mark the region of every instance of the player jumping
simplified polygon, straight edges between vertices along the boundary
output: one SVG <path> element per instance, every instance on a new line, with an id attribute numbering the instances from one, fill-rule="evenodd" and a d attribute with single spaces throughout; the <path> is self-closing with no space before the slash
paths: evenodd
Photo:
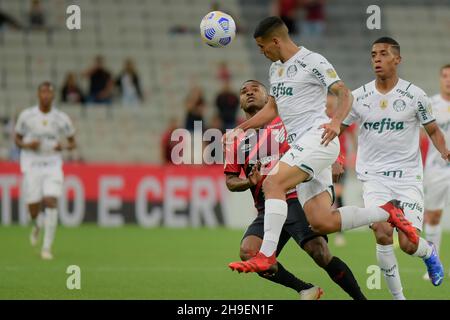
<path id="1" fill-rule="evenodd" d="M 37 245 L 40 229 L 44 226 L 44 237 L 41 255 L 42 259 L 49 260 L 53 258 L 51 249 L 57 225 L 57 200 L 62 191 L 63 178 L 61 150 L 73 150 L 76 146 L 74 135 L 75 131 L 70 118 L 63 112 L 52 107 L 54 96 L 54 88 L 52 84 L 44 81 L 38 88 L 39 105 L 24 110 L 19 116 L 15 129 L 15 139 L 17 146 L 21 148 L 20 161 L 21 170 L 23 174 L 23 187 L 24 199 L 28 206 L 29 212 L 33 221 L 33 226 L 30 238 L 32 246 Z M 44 208 L 45 218 L 40 213 L 42 205 Z M 67 139 L 67 144 L 62 144 L 62 139 Z"/>
<path id="2" fill-rule="evenodd" d="M 278 117 L 266 126 L 261 139 L 252 139 L 245 135 L 235 144 L 231 152 L 226 155 L 231 156 L 224 169 L 227 186 L 230 191 L 244 191 L 250 189 L 252 193 L 258 213 L 257 217 L 247 229 L 241 242 L 240 255 L 243 261 L 250 259 L 259 251 L 264 233 L 264 194 L 262 190 L 262 185 L 265 178 L 264 172 L 269 172 L 279 159 L 289 148 L 286 138 L 286 133 L 280 118 Z M 311 256 L 317 265 L 324 269 L 332 280 L 336 283 L 354 299 L 361 300 L 366 299 L 361 290 L 349 267 L 340 259 L 331 255 L 327 243 L 327 237 L 316 233 L 312 231 L 297 197 L 296 189 L 292 189 L 286 193 L 288 208 L 288 214 L 282 230 L 276 252 L 278 256 L 284 246 L 291 237 L 295 240 L 297 244 Z M 294 289 L 300 293 L 301 299 L 319 299 L 322 291 L 319 287 L 304 282 L 298 279 L 288 271 L 278 262 L 275 273 L 269 275 L 260 272 L 259 275 L 269 280 Z M 269 97 L 265 87 L 257 81 L 249 80 L 244 83 L 240 91 L 240 104 L 248 120 L 263 108 Z M 273 148 L 280 152 L 260 156 L 260 149 L 271 151 L 268 146 L 276 143 L 280 148 Z M 235 159 L 245 159 L 245 163 L 239 165 Z M 239 178 L 241 171 L 245 172 L 246 178 Z M 260 171 L 260 165 L 264 168 Z"/>
<path id="3" fill-rule="evenodd" d="M 335 210 L 331 209 L 332 199 L 331 189 L 332 185 L 331 165 L 335 162 L 339 152 L 338 136 L 342 122 L 350 110 L 352 99 L 351 93 L 339 78 L 332 65 L 322 56 L 303 47 L 299 47 L 290 39 L 286 25 L 279 17 L 269 17 L 260 22 L 255 31 L 254 37 L 262 53 L 273 62 L 270 71 L 271 96 L 264 108 L 253 117 L 242 124 L 237 128 L 245 131 L 251 128 L 258 128 L 280 116 L 286 128 L 291 149 L 282 157 L 269 176 L 264 181 L 263 186 L 266 197 L 265 203 L 264 236 L 260 251 L 256 256 L 245 262 L 230 263 L 231 268 L 240 271 L 260 272 L 268 269 L 276 263 L 275 253 L 281 231 L 287 216 L 286 192 L 296 186 L 299 200 L 314 231 L 324 234 L 348 230 L 375 222 L 388 221 L 404 231 L 412 242 L 417 242 L 418 238 L 415 230 L 394 201 L 390 201 L 380 207 L 362 208 L 347 206 Z M 326 99 L 328 90 L 338 97 L 338 106 L 331 121 L 326 114 Z M 235 130 L 225 136 L 225 143 L 232 142 L 240 130 Z"/>

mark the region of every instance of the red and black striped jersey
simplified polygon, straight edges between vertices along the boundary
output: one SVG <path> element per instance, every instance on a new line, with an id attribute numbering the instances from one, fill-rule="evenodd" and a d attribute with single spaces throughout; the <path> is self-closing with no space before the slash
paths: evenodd
<path id="1" fill-rule="evenodd" d="M 279 160 L 290 148 L 287 142 L 287 136 L 285 128 L 279 116 L 259 131 L 249 131 L 245 133 L 235 141 L 233 147 L 226 152 L 225 157 L 224 173 L 240 175 L 243 173 L 247 178 L 255 164 L 259 161 L 261 162 L 261 173 L 263 177 L 261 181 L 256 185 L 250 188 L 254 199 L 256 209 L 260 212 L 264 211 L 264 204 L 265 198 L 262 189 L 262 184 L 267 175 Z M 286 194 L 286 199 L 297 198 L 297 194 L 294 188 Z"/>

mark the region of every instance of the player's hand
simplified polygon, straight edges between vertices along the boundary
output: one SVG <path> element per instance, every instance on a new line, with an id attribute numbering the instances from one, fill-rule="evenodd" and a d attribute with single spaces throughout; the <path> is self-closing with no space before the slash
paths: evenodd
<path id="1" fill-rule="evenodd" d="M 30 149 L 36 151 L 39 149 L 40 145 L 40 141 L 34 140 L 36 141 L 33 141 L 25 145 L 25 148 Z"/>
<path id="2" fill-rule="evenodd" d="M 445 152 L 441 153 L 441 157 L 445 160 L 449 162 L 450 162 L 450 150 L 447 149 Z"/>
<path id="3" fill-rule="evenodd" d="M 256 185 L 257 184 L 261 181 L 262 177 L 261 172 L 260 174 L 261 163 L 259 160 L 252 168 L 252 169 L 248 177 L 250 184 L 251 187 Z"/>
<path id="4" fill-rule="evenodd" d="M 324 131 L 322 135 L 322 140 L 321 144 L 325 146 L 327 146 L 335 137 L 339 135 L 340 131 L 340 125 L 339 125 L 335 123 L 332 122 L 324 124 L 319 127 L 325 130 Z"/>
<path id="5" fill-rule="evenodd" d="M 332 175 L 333 183 L 338 183 L 345 170 L 342 164 L 336 161 L 332 166 Z"/>

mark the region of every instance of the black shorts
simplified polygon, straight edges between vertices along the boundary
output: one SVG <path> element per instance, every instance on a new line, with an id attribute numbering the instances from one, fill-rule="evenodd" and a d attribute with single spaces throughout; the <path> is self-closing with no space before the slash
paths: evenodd
<path id="1" fill-rule="evenodd" d="M 277 255 L 281 252 L 288 240 L 292 237 L 301 248 L 311 239 L 321 236 L 328 242 L 328 237 L 314 232 L 311 228 L 303 210 L 298 200 L 296 199 L 287 199 L 288 209 L 288 214 L 279 239 L 277 250 Z M 254 220 L 247 229 L 243 237 L 243 239 L 248 236 L 253 235 L 263 239 L 264 233 L 264 213 L 260 213 Z"/>

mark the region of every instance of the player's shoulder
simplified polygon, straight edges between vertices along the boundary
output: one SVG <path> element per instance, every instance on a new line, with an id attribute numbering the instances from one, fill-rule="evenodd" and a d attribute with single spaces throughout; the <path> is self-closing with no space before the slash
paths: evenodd
<path id="1" fill-rule="evenodd" d="M 36 106 L 32 106 L 24 109 L 19 113 L 19 117 L 23 118 L 27 118 L 34 115 L 38 114 L 38 107 Z"/>
<path id="2" fill-rule="evenodd" d="M 374 94 L 375 82 L 375 80 L 372 80 L 372 81 L 360 86 L 352 91 L 352 93 L 355 102 L 359 102 L 366 99 Z"/>
<path id="3" fill-rule="evenodd" d="M 53 107 L 53 116 L 57 118 L 65 121 L 69 121 L 70 120 L 70 116 L 67 113 L 60 109 L 55 107 Z"/>
<path id="4" fill-rule="evenodd" d="M 399 93 L 404 93 L 407 95 L 411 95 L 415 98 L 416 97 L 420 97 L 427 96 L 426 92 L 421 88 L 413 83 L 407 80 L 401 79 L 399 79 L 399 83 L 397 87 L 398 89 L 396 90 L 400 91 L 404 91 Z"/>
<path id="5" fill-rule="evenodd" d="M 299 60 L 300 60 L 306 64 L 306 66 L 312 67 L 316 67 L 318 65 L 323 64 L 327 64 L 329 63 L 327 59 L 321 54 L 317 52 L 308 49 L 304 47 L 303 46 L 299 52 L 300 53 Z"/>

